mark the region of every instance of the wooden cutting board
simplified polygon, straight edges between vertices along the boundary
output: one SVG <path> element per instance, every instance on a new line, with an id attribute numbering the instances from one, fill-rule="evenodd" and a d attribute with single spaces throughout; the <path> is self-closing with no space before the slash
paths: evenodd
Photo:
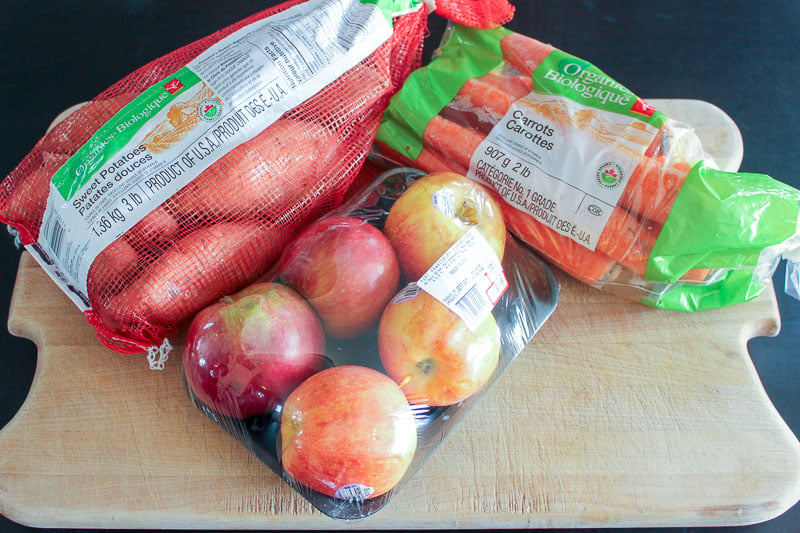
<path id="1" fill-rule="evenodd" d="M 22 254 L 8 325 L 13 334 L 33 339 L 40 355 L 30 395 L 14 419 L 0 433 L 0 512 L 16 522 L 45 527 L 198 528 L 274 529 L 279 528 L 475 528 L 612 526 L 690 526 L 743 524 L 766 520 L 782 513 L 800 499 L 800 444 L 768 400 L 745 348 L 753 336 L 778 334 L 780 320 L 773 289 L 748 304 L 694 314 L 659 311 L 583 286 L 559 273 L 562 286 L 560 306 L 532 342 L 408 484 L 378 514 L 351 524 L 325 517 L 188 403 L 180 380 L 180 348 L 174 352 L 163 371 L 149 371 L 143 355 L 121 356 L 101 347 L 80 314 L 27 253 Z M 703 102 L 652 101 L 671 116 L 692 118 L 721 167 L 736 168 L 741 160 L 741 139 L 730 118 Z"/>

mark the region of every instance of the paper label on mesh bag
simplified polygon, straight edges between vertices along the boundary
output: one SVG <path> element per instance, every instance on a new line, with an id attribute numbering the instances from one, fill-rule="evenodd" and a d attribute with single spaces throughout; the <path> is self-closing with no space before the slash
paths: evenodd
<path id="1" fill-rule="evenodd" d="M 246 26 L 215 44 L 183 68 L 148 89 L 114 116 L 54 175 L 38 242 L 29 248 L 80 308 L 88 310 L 87 281 L 89 267 L 100 252 L 143 218 L 232 149 L 256 136 L 290 109 L 302 103 L 373 52 L 392 35 L 391 16 L 386 7 L 354 0 L 311 0 Z M 416 0 L 401 3 L 422 6 Z"/>
<path id="2" fill-rule="evenodd" d="M 445 305 L 465 322 L 469 329 L 473 331 L 477 329 L 508 288 L 508 282 L 497 255 L 477 228 L 472 228 L 450 247 L 418 281 L 417 285 Z"/>

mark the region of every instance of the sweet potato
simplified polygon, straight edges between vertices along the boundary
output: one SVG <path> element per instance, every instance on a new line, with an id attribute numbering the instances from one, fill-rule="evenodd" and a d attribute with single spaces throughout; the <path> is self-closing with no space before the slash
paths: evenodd
<path id="1" fill-rule="evenodd" d="M 319 175 L 317 170 L 326 168 L 330 152 L 335 148 L 334 138 L 325 128 L 309 122 L 282 119 L 273 124 L 251 140 L 239 146 L 217 161 L 171 198 L 167 205 L 180 218 L 187 220 L 200 219 L 208 222 L 241 220 L 255 216 L 262 216 L 269 220 L 275 220 L 286 213 L 293 205 L 317 183 Z"/>
<path id="2" fill-rule="evenodd" d="M 275 262 L 292 234 L 288 229 L 277 227 L 258 227 L 251 224 L 223 223 L 198 229 L 178 241 L 128 285 L 109 298 L 99 294 L 93 294 L 93 286 L 90 278 L 90 301 L 100 302 L 94 310 L 104 327 L 109 331 L 142 341 L 142 346 L 161 342 L 161 338 L 175 334 L 201 309 L 224 295 L 240 289 L 260 276 Z M 103 287 L 95 283 L 94 288 Z"/>

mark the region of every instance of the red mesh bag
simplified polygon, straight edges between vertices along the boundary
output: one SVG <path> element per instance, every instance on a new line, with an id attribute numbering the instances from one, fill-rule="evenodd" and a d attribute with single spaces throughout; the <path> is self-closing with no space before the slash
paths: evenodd
<path id="1" fill-rule="evenodd" d="M 286 95 L 277 90 L 261 92 L 242 108 L 239 121 L 231 108 L 227 118 L 207 131 L 204 144 L 198 128 L 228 104 L 201 75 L 193 96 L 164 105 L 163 117 L 131 151 L 117 161 L 105 160 L 103 170 L 93 169 L 93 159 L 109 142 L 104 129 L 115 123 L 119 136 L 128 122 L 150 112 L 139 104 L 154 86 L 165 95 L 182 92 L 181 82 L 170 78 L 191 63 L 193 69 L 210 55 L 224 56 L 226 48 L 219 47 L 279 12 L 283 26 L 274 23 L 270 35 L 283 37 L 285 24 L 305 3 L 315 19 L 319 17 L 318 3 L 331 13 L 336 2 L 292 0 L 256 14 L 145 65 L 102 92 L 49 131 L 3 182 L 0 192 L 0 219 L 18 230 L 22 242 L 82 309 L 103 344 L 123 354 L 157 349 L 166 338 L 180 331 L 201 308 L 261 277 L 277 259 L 284 245 L 306 222 L 339 205 L 356 180 L 389 99 L 410 72 L 419 66 L 428 13 L 418 0 L 407 0 L 410 8 L 388 16 L 392 29 L 385 41 L 260 130 L 238 143 L 230 140 L 249 127 L 247 112 L 255 116 Z M 199 139 L 172 167 L 161 167 L 140 184 L 140 190 L 162 195 L 189 163 L 203 169 L 163 200 L 155 203 L 122 232 L 114 233 L 115 224 L 124 218 L 124 207 L 143 194 L 116 198 L 118 212 L 110 208 L 96 220 L 92 230 L 110 240 L 85 264 L 83 290 L 62 272 L 79 266 L 59 266 L 64 247 L 58 209 L 48 207 L 48 198 L 76 193 L 58 187 L 63 174 L 95 172 L 96 190 L 89 181 L 83 193 L 64 197 L 90 211 L 113 196 L 111 179 L 136 173 L 193 136 Z M 436 10 L 459 23 L 483 27 L 507 23 L 514 10 L 505 0 L 469 1 L 437 1 Z M 222 58 L 214 75 L 228 83 L 234 92 L 241 88 L 231 79 L 243 58 L 233 55 Z M 271 59 L 290 81 L 301 76 L 293 69 L 318 67 L 312 62 L 289 64 L 278 54 Z M 346 49 L 349 33 L 329 34 L 323 32 L 313 40 L 336 39 Z M 342 23 L 353 23 L 351 14 L 342 12 Z M 205 151 L 217 152 L 205 162 Z M 367 5 L 351 0 L 361 11 Z M 272 50 L 273 41 L 265 43 L 264 50 Z M 289 46 L 317 45 L 289 42 Z"/>

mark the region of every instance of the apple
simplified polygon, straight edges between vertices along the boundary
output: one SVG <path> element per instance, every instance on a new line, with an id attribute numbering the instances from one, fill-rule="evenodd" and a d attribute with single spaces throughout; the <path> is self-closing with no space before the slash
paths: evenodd
<path id="1" fill-rule="evenodd" d="M 479 183 L 458 174 L 450 172 L 437 172 L 426 176 L 414 182 L 391 207 L 383 230 L 397 253 L 403 277 L 409 281 L 416 281 L 440 258 L 443 253 L 469 230 L 476 227 L 502 261 L 505 246 L 506 230 L 500 207 Z"/>
<path id="2" fill-rule="evenodd" d="M 399 281 L 399 264 L 393 248 L 383 233 L 364 220 L 352 217 L 337 216 L 320 220 L 307 227 L 285 250 L 278 267 L 280 279 L 304 296 L 321 318 L 325 331 L 329 336 L 341 339 L 357 337 L 377 322 L 383 308 L 397 290 Z"/>
<path id="3" fill-rule="evenodd" d="M 294 480 L 318 492 L 337 498 L 352 500 L 363 500 L 378 497 L 393 488 L 404 475 L 415 453 L 417 442 L 417 431 L 413 411 L 397 384 L 384 374 L 370 368 L 349 365 L 326 369 L 308 378 L 289 395 L 283 407 L 281 426 L 282 463 L 285 470 Z"/>
<path id="4" fill-rule="evenodd" d="M 500 349 L 500 331 L 493 316 L 490 312 L 475 330 L 471 331 L 462 320 L 442 303 L 423 290 L 419 289 L 409 291 L 404 289 L 386 307 L 380 321 L 378 333 L 379 356 L 387 374 L 397 382 L 411 403 L 444 406 L 461 402 L 476 392 L 488 381 L 498 364 Z"/>
<path id="5" fill-rule="evenodd" d="M 291 288 L 275 283 L 260 283 L 251 286 L 204 309 L 192 320 L 187 333 L 183 363 L 186 380 L 196 398 L 216 412 L 234 418 L 244 418 L 272 411 L 299 383 L 325 366 L 325 338 L 321 323 L 311 307 Z"/>

